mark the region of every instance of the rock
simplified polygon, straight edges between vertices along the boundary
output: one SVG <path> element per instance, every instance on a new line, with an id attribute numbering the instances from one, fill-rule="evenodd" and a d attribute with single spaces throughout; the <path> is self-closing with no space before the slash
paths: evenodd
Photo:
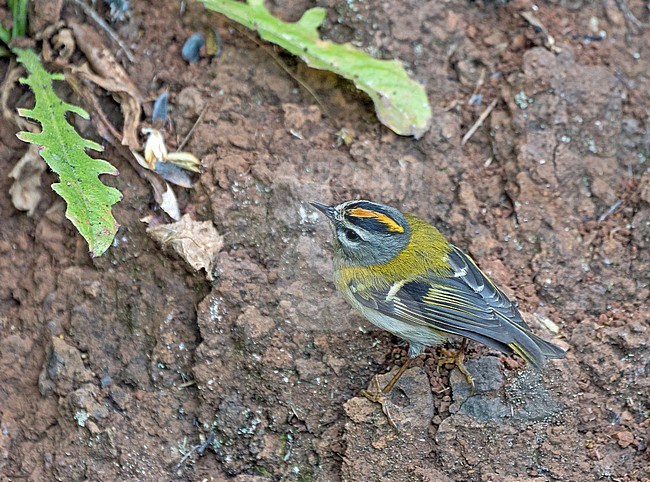
<path id="1" fill-rule="evenodd" d="M 504 377 L 502 371 L 502 365 L 499 359 L 495 357 L 481 357 L 476 359 L 469 360 L 466 364 L 468 371 L 474 376 L 475 390 L 474 395 L 470 397 L 470 388 L 464 377 L 457 368 L 452 371 L 450 381 L 454 402 L 449 409 L 451 413 L 458 413 L 468 415 L 479 421 L 501 421 L 507 418 L 516 420 L 531 421 L 543 420 L 562 411 L 563 405 L 553 397 L 543 385 L 540 373 L 531 368 L 520 371 L 514 380 L 504 386 Z"/>
<path id="2" fill-rule="evenodd" d="M 284 115 L 284 123 L 286 131 L 299 135 L 306 135 L 311 126 L 316 125 L 320 122 L 322 117 L 320 109 L 314 105 L 306 107 L 294 104 L 283 104 L 282 108 Z"/>
<path id="3" fill-rule="evenodd" d="M 100 380 L 100 388 L 102 389 L 112 384 L 112 378 L 108 375 L 104 375 Z"/>
<path id="4" fill-rule="evenodd" d="M 85 426 L 84 423 L 88 420 L 92 420 L 95 424 L 100 424 L 109 417 L 110 411 L 107 407 L 98 401 L 97 387 L 91 384 L 85 384 L 76 390 L 68 394 L 65 400 L 68 408 L 74 418 L 80 426 Z"/>
<path id="5" fill-rule="evenodd" d="M 542 373 L 531 367 L 526 368 L 526 369 L 519 371 L 515 379 L 505 387 L 505 403 L 511 407 L 512 418 L 526 422 L 543 421 L 549 421 L 567 407 L 566 405 L 558 400 L 544 385 L 542 381 Z"/>
<path id="6" fill-rule="evenodd" d="M 475 391 L 475 395 L 497 390 L 503 386 L 504 377 L 502 371 L 502 365 L 498 358 L 494 357 L 482 357 L 469 360 L 465 363 L 466 368 L 474 378 Z M 455 402 L 463 402 L 469 397 L 470 391 L 470 387 L 465 378 L 465 376 L 456 368 L 451 372 L 450 383 Z"/>
<path id="7" fill-rule="evenodd" d="M 52 344 L 50 348 L 42 371 L 39 377 L 39 387 L 41 394 L 45 396 L 54 391 L 58 395 L 63 396 L 82 384 L 90 382 L 93 378 L 92 372 L 85 367 L 81 357 L 81 353 L 75 348 L 69 345 L 63 340 L 54 336 L 51 340 Z"/>
<path id="8" fill-rule="evenodd" d="M 618 444 L 622 448 L 626 448 L 635 442 L 635 438 L 631 431 L 620 431 L 615 434 Z"/>
<path id="9" fill-rule="evenodd" d="M 325 375 L 328 371 L 326 365 L 322 362 L 318 360 L 312 359 L 296 359 L 296 368 L 301 378 L 306 381 L 309 381 L 321 376 Z"/>
<path id="10" fill-rule="evenodd" d="M 344 408 L 349 421 L 345 425 L 345 439 L 347 443 L 344 460 L 343 480 L 375 480 L 410 477 L 420 480 L 449 480 L 432 466 L 431 462 L 423 463 L 435 446 L 429 434 L 430 422 L 435 413 L 435 409 L 428 379 L 421 368 L 408 369 L 389 395 L 388 407 L 393 420 L 398 428 L 399 434 L 390 425 L 379 404 L 371 402 L 364 397 L 355 397 L 345 403 Z M 392 372 L 378 376 L 380 387 L 390 380 Z M 426 479 L 422 479 L 424 473 L 428 474 Z"/>
<path id="11" fill-rule="evenodd" d="M 205 107 L 205 93 L 200 92 L 196 87 L 186 87 L 177 95 L 176 104 L 177 109 L 182 116 L 186 118 L 194 118 L 198 117 Z"/>

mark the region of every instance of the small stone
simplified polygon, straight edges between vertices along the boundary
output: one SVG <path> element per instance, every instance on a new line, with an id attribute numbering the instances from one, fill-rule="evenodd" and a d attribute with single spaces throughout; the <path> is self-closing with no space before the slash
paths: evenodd
<path id="1" fill-rule="evenodd" d="M 110 376 L 106 375 L 100 379 L 100 388 L 102 389 L 108 386 L 112 383 L 112 379 Z"/>
<path id="2" fill-rule="evenodd" d="M 635 438 L 631 431 L 620 431 L 615 434 L 618 443 L 621 448 L 626 448 L 635 442 Z"/>

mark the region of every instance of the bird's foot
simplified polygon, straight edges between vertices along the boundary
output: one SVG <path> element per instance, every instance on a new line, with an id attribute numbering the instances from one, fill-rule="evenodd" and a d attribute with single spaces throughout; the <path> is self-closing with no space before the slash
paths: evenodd
<path id="1" fill-rule="evenodd" d="M 465 355 L 464 350 L 464 346 L 461 346 L 461 348 L 457 350 L 453 350 L 441 349 L 443 357 L 438 360 L 437 369 L 446 364 L 454 364 L 464 376 L 470 388 L 470 396 L 473 396 L 475 392 L 475 388 L 474 379 L 467 369 L 464 364 Z"/>
<path id="2" fill-rule="evenodd" d="M 382 411 L 386 417 L 390 425 L 397 431 L 399 431 L 391 416 L 387 394 L 381 387 L 377 376 L 375 375 L 373 378 L 371 383 L 372 387 L 368 390 L 362 390 L 360 394 L 373 403 L 378 403 L 381 405 Z"/>

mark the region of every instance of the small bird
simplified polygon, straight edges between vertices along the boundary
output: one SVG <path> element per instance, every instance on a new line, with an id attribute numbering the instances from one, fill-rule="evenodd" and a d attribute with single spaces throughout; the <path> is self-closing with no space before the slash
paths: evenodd
<path id="1" fill-rule="evenodd" d="M 448 242 L 434 226 L 415 216 L 402 213 L 394 208 L 366 200 L 352 200 L 331 207 L 314 201 L 310 204 L 328 217 L 334 232 L 334 282 L 347 301 L 373 324 L 407 341 L 409 358 L 383 389 L 374 377 L 374 390 L 361 392 L 369 399 L 380 403 L 392 424 L 385 403 L 387 395 L 415 357 L 422 353 L 426 347 L 440 345 L 450 337 L 463 337 L 463 346 L 452 360 L 465 376 L 473 391 L 473 379 L 463 364 L 463 348 L 467 339 L 479 342 L 507 354 L 517 354 L 534 367 L 541 368 L 547 358 L 562 358 L 566 354 L 562 349 L 533 334 L 522 318 L 515 304 L 481 271 L 470 257 Z"/>

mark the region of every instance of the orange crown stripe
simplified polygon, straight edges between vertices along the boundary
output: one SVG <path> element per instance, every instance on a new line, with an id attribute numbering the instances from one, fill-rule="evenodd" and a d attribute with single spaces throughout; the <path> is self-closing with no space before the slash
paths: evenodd
<path id="1" fill-rule="evenodd" d="M 404 228 L 387 215 L 374 211 L 361 208 L 355 208 L 348 211 L 347 210 L 347 214 L 354 217 L 363 218 L 373 218 L 387 226 L 388 231 L 393 232 L 404 233 Z"/>

